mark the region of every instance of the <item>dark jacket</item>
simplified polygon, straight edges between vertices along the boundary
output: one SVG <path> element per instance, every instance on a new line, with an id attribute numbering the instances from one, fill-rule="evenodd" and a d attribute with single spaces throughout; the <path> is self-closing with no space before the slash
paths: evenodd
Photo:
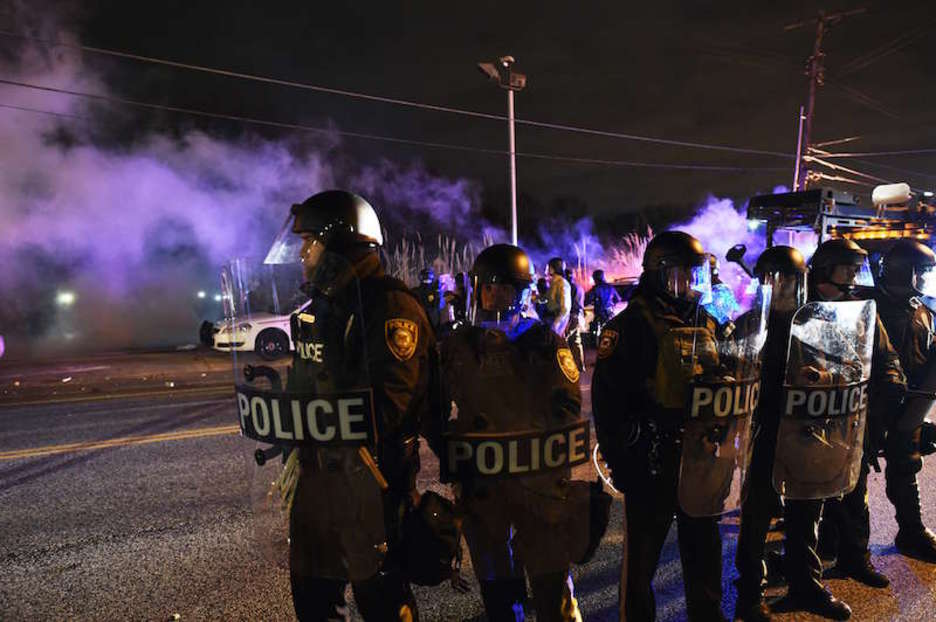
<path id="1" fill-rule="evenodd" d="M 595 317 L 602 322 L 606 322 L 612 317 L 614 307 L 621 302 L 621 298 L 614 286 L 608 283 L 600 283 L 596 285 L 586 294 L 584 304 L 593 306 Z"/>
<path id="2" fill-rule="evenodd" d="M 685 416 L 685 408 L 665 405 L 673 396 L 686 393 L 686 385 L 666 387 L 662 396 L 657 388 L 657 375 L 660 337 L 674 328 L 692 328 L 695 323 L 695 305 L 680 309 L 655 295 L 645 283 L 641 283 L 634 292 L 626 309 L 611 320 L 602 331 L 592 384 L 592 404 L 597 436 L 603 456 L 619 481 L 623 471 L 646 462 L 641 443 L 631 449 L 635 424 L 649 420 L 663 430 L 675 435 Z M 645 429 L 640 443 L 646 441 Z M 631 465 L 625 468 L 625 460 Z"/>

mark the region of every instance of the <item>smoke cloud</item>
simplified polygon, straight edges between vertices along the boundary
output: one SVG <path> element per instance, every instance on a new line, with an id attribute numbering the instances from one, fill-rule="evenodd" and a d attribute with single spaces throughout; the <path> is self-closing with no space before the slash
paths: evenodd
<path id="1" fill-rule="evenodd" d="M 219 267 L 235 256 L 262 256 L 287 215 L 288 206 L 318 191 L 333 187 L 353 188 L 375 203 L 389 228 L 415 222 L 422 226 L 461 230 L 478 215 L 480 190 L 473 182 L 432 177 L 419 163 L 406 165 L 385 160 L 342 171 L 330 165 L 341 147 L 336 136 L 269 139 L 245 133 L 233 140 L 195 131 L 173 136 L 152 133 L 133 137 L 118 146 L 98 144 L 95 130 L 126 111 L 90 106 L 79 98 L 2 85 L 0 93 L 0 211 L 0 334 L 6 334 L 8 354 L 23 354 L 45 348 L 99 349 L 195 343 L 200 319 L 220 316 L 221 306 L 216 300 Z M 24 46 L 0 65 L 2 75 L 14 80 L 87 92 L 108 93 L 108 86 L 75 53 Z"/>

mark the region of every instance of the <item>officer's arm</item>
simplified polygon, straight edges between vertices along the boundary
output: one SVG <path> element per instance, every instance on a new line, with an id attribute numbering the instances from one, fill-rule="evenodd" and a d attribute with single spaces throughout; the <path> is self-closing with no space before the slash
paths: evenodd
<path id="1" fill-rule="evenodd" d="M 560 337 L 551 331 L 546 331 L 550 343 L 547 349 L 547 367 L 552 370 L 552 378 L 549 384 L 552 388 L 550 402 L 553 415 L 559 423 L 568 423 L 579 420 L 581 416 L 581 392 L 579 384 L 579 372 L 576 366 L 562 368 L 562 361 L 566 360 L 567 364 L 572 361 L 571 354 L 568 350 L 568 344 Z M 565 357 L 561 357 L 559 353 L 560 348 L 566 350 Z"/>
<path id="2" fill-rule="evenodd" d="M 653 334 L 650 327 L 637 315 L 621 315 L 604 329 L 599 340 L 601 345 L 592 380 L 592 406 L 598 440 L 602 448 L 602 454 L 613 467 L 618 460 L 630 427 L 648 407 L 645 383 L 656 355 L 648 340 Z"/>
<path id="3" fill-rule="evenodd" d="M 382 433 L 392 438 L 402 439 L 418 432 L 420 422 L 426 414 L 429 406 L 429 388 L 431 373 L 430 354 L 435 348 L 435 340 L 424 310 L 410 297 L 400 292 L 391 292 L 388 296 L 388 310 L 382 321 L 369 323 L 367 341 L 372 385 L 375 393 L 375 404 L 378 415 L 385 428 Z M 414 331 L 415 348 L 405 348 L 405 341 L 394 341 L 386 323 L 402 319 L 400 330 Z"/>
<path id="4" fill-rule="evenodd" d="M 871 441 L 876 444 L 881 442 L 880 436 L 891 424 L 898 411 L 897 405 L 902 401 L 906 388 L 906 380 L 897 354 L 878 315 L 876 320 L 872 366 L 870 413 L 871 420 L 868 424 L 874 428 L 871 434 Z"/>

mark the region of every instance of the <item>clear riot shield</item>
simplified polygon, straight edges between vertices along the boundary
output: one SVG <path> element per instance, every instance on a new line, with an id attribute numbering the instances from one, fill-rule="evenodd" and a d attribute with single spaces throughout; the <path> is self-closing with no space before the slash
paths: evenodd
<path id="1" fill-rule="evenodd" d="M 299 575 L 355 581 L 375 575 L 387 550 L 381 491 L 387 485 L 373 457 L 376 453 L 377 432 L 364 336 L 364 319 L 358 282 L 350 264 L 340 256 L 325 253 L 317 260 L 314 277 L 304 280 L 299 263 L 280 264 L 234 260 L 221 274 L 229 313 L 226 330 L 238 338 L 231 339 L 236 391 L 236 413 L 242 432 L 255 540 L 265 557 Z M 277 330 L 277 340 L 286 339 L 284 355 L 274 359 L 257 349 L 263 335 Z"/>
<path id="2" fill-rule="evenodd" d="M 767 316 L 770 305 L 770 287 L 757 286 L 755 281 L 749 309 L 742 314 L 740 305 L 719 307 L 722 313 L 716 316 L 703 307 L 698 311 L 696 327 L 692 329 L 691 373 L 686 400 L 687 410 L 683 427 L 678 494 L 681 509 L 691 516 L 716 516 L 740 507 L 744 480 L 750 463 L 752 419 L 760 393 L 761 356 L 766 340 Z"/>
<path id="3" fill-rule="evenodd" d="M 591 511 L 590 453 L 591 449 L 589 421 L 579 412 L 579 372 L 567 347 L 545 355 L 543 350 L 521 345 L 523 336 L 513 341 L 500 329 L 465 326 L 448 336 L 441 345 L 442 402 L 448 406 L 440 456 L 440 480 L 457 485 L 459 509 L 474 570 L 479 579 L 510 582 L 524 591 L 524 568 L 529 576 L 554 575 L 564 579 L 571 563 L 586 563 L 604 530 L 593 528 L 593 519 L 600 523 L 599 512 Z M 549 330 L 533 320 L 520 320 L 538 325 L 531 330 Z"/>
<path id="4" fill-rule="evenodd" d="M 773 484 L 778 493 L 790 499 L 819 499 L 839 496 L 853 490 L 860 472 L 868 402 L 868 383 L 870 377 L 876 314 L 874 301 L 809 302 L 798 310 L 792 321 L 773 474 Z"/>

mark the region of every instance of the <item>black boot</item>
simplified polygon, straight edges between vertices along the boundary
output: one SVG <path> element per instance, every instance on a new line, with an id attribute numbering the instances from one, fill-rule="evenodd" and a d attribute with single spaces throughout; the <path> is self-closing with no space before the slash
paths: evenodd
<path id="1" fill-rule="evenodd" d="M 870 561 L 869 556 L 867 556 L 862 560 L 851 563 L 843 563 L 840 559 L 835 568 L 841 573 L 866 585 L 876 588 L 886 588 L 890 583 L 889 579 L 882 573 L 877 570 Z"/>
<path id="2" fill-rule="evenodd" d="M 755 600 L 744 603 L 740 599 L 737 603 L 734 619 L 735 621 L 752 622 L 769 622 L 771 618 L 771 611 L 769 607 L 761 596 Z"/>
<path id="3" fill-rule="evenodd" d="M 835 598 L 827 589 L 823 588 L 818 590 L 799 593 L 791 590 L 788 596 L 789 600 L 797 609 L 835 620 L 846 620 L 850 618 L 852 612 L 850 607 L 843 601 Z"/>
<path id="4" fill-rule="evenodd" d="M 905 556 L 931 563 L 936 563 L 936 534 L 924 527 L 921 526 L 917 528 L 900 528 L 895 539 L 895 544 L 898 551 Z"/>

